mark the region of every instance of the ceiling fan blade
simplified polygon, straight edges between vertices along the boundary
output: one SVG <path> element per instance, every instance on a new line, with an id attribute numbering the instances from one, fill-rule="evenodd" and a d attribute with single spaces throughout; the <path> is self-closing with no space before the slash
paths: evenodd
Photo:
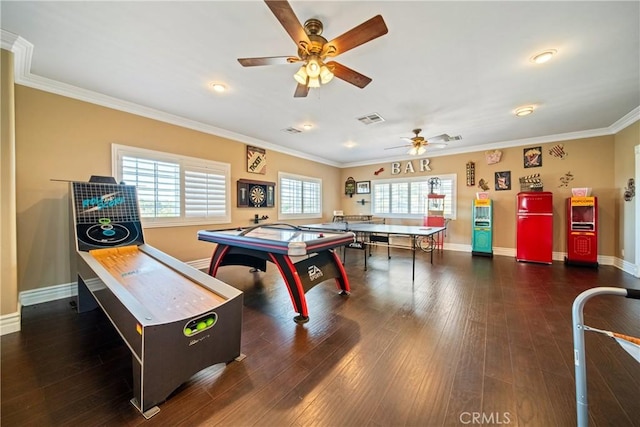
<path id="1" fill-rule="evenodd" d="M 447 134 L 442 134 L 429 138 L 428 137 L 428 141 L 437 141 L 441 140 L 445 142 L 461 140 L 463 138 L 459 135 L 453 137 Z"/>
<path id="2" fill-rule="evenodd" d="M 327 53 L 327 56 L 335 56 L 343 53 L 365 43 L 388 33 L 388 29 L 381 15 L 378 15 L 374 17 L 330 41 L 325 45 L 332 46 L 336 49 Z"/>
<path id="3" fill-rule="evenodd" d="M 426 144 L 430 147 L 437 148 L 443 148 L 449 145 L 443 142 L 428 142 L 428 144 Z"/>
<path id="4" fill-rule="evenodd" d="M 404 145 L 391 147 L 385 148 L 385 150 L 396 149 L 401 148 L 405 148 L 413 146 L 410 144 L 406 145 L 406 144 Z"/>
<path id="5" fill-rule="evenodd" d="M 307 85 L 302 84 L 298 84 L 295 91 L 294 96 L 295 97 L 305 97 L 308 95 L 309 89 Z"/>
<path id="6" fill-rule="evenodd" d="M 333 61 L 329 61 L 326 65 L 331 69 L 335 77 L 339 78 L 360 88 L 363 88 L 369 84 L 372 80 L 371 78 L 365 76 L 360 73 L 345 66 L 337 62 Z"/>
<path id="7" fill-rule="evenodd" d="M 280 56 L 278 57 L 266 57 L 244 58 L 238 58 L 238 62 L 245 67 L 257 66 L 274 65 L 278 65 L 287 64 L 299 61 L 299 58 L 284 56 Z"/>
<path id="8" fill-rule="evenodd" d="M 311 45 L 309 38 L 299 20 L 288 2 L 283 0 L 264 0 L 267 5 L 272 12 L 298 47 L 303 47 L 301 44 Z"/>

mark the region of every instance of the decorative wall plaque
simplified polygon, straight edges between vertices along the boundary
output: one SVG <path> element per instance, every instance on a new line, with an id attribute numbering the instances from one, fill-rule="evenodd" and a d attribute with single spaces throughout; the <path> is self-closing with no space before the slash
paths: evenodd
<path id="1" fill-rule="evenodd" d="M 466 165 L 466 185 L 469 186 L 474 186 L 475 184 L 475 163 L 471 161 L 468 161 Z"/>
<path id="2" fill-rule="evenodd" d="M 251 146 L 247 146 L 247 171 L 251 173 L 262 174 L 266 174 L 266 150 L 256 147 Z"/>
<path id="3" fill-rule="evenodd" d="M 512 172 L 508 171 L 495 172 L 495 191 L 507 190 L 511 190 L 511 173 Z"/>
<path id="4" fill-rule="evenodd" d="M 542 146 L 527 148 L 523 150 L 523 156 L 524 168 L 541 167 L 542 165 Z"/>

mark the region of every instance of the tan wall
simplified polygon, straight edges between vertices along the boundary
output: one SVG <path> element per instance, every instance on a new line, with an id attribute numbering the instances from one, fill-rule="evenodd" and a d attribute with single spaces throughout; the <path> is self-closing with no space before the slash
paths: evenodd
<path id="1" fill-rule="evenodd" d="M 14 112 L 14 91 L 13 54 L 6 50 L 1 49 L 0 88 L 1 137 L 0 150 L 0 263 L 1 267 L 0 280 L 1 285 L 0 292 L 0 315 L 15 313 L 17 309 L 18 296 L 17 285 L 16 222 L 15 181 L 15 145 Z"/>
<path id="2" fill-rule="evenodd" d="M 339 172 L 337 168 L 267 150 L 267 175 L 259 175 L 246 172 L 246 145 L 238 142 L 41 91 L 16 85 L 16 128 L 17 194 L 19 291 L 23 291 L 75 281 L 70 265 L 70 243 L 68 197 L 68 183 L 50 181 L 56 179 L 85 181 L 92 175 L 111 175 L 111 144 L 114 143 L 230 163 L 232 184 L 232 223 L 212 226 L 192 226 L 144 229 L 146 242 L 185 262 L 208 258 L 212 251 L 212 244 L 197 241 L 196 232 L 201 229 L 251 225 L 255 214 L 268 215 L 272 221 L 277 220 L 277 209 L 236 208 L 235 182 L 242 178 L 277 182 L 278 170 L 322 179 L 324 191 L 323 205 L 325 218 L 329 218 L 339 202 Z"/>
<path id="3" fill-rule="evenodd" d="M 571 187 L 592 187 L 594 196 L 598 196 L 600 237 L 598 254 L 603 255 L 615 255 L 616 217 L 616 207 L 619 191 L 614 182 L 614 136 L 603 136 L 562 142 L 567 156 L 563 159 L 549 155 L 548 151 L 555 143 L 539 144 L 503 149 L 500 163 L 488 165 L 486 161 L 484 151 L 439 157 L 430 157 L 431 172 L 420 172 L 418 160 L 413 161 L 414 173 L 404 173 L 406 161 L 401 163 L 401 174 L 391 175 L 391 162 L 374 165 L 342 169 L 341 176 L 343 183 L 350 175 L 357 181 L 406 177 L 417 177 L 421 175 L 457 174 L 457 220 L 450 222 L 446 243 L 471 245 L 471 204 L 476 192 L 481 191 L 477 186 L 481 178 L 488 182 L 490 197 L 494 202 L 494 248 L 515 248 L 516 236 L 516 195 L 520 189 L 518 177 L 540 172 L 544 185 L 544 190 L 554 192 L 554 251 L 566 252 L 565 199 L 571 195 Z M 542 145 L 543 159 L 541 167 L 525 169 L 523 163 L 523 149 Z M 366 203 L 364 208 L 355 202 L 362 199 L 361 195 L 355 195 L 353 199 L 343 196 L 344 213 L 370 213 L 371 204 Z M 494 179 L 495 172 L 511 171 L 511 190 L 495 191 Z M 466 164 L 469 160 L 475 162 L 476 174 L 476 187 L 466 187 Z M 567 187 L 562 187 L 559 179 L 570 171 L 574 178 Z M 380 168 L 385 168 L 377 177 L 374 172 Z"/>
<path id="4" fill-rule="evenodd" d="M 636 122 L 615 135 L 615 168 L 614 179 L 616 190 L 616 196 L 615 201 L 617 214 L 615 215 L 617 232 L 614 247 L 616 256 L 623 259 L 628 262 L 635 263 L 635 248 L 636 244 L 635 239 L 638 213 L 635 210 L 635 199 L 629 202 L 625 202 L 623 198 L 624 189 L 628 184 L 628 180 L 635 177 L 635 156 L 634 147 L 640 144 L 640 122 Z M 638 186 L 640 183 L 636 182 L 636 197 L 640 197 L 640 193 L 638 193 Z M 622 254 L 624 249 L 624 257 Z"/>

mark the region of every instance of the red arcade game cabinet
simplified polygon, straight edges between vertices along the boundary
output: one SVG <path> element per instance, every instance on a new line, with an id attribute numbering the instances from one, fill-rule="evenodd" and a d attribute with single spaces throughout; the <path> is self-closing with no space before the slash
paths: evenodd
<path id="1" fill-rule="evenodd" d="M 567 197 L 567 255 L 565 258 L 565 264 L 585 265 L 594 267 L 598 267 L 597 256 L 598 247 L 597 240 L 598 235 L 597 218 L 597 198 L 591 196 Z"/>

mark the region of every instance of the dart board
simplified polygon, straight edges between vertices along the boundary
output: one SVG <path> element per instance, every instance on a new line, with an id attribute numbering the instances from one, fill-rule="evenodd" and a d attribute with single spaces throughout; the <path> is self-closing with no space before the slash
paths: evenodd
<path id="1" fill-rule="evenodd" d="M 260 185 L 253 185 L 250 189 L 249 193 L 249 197 L 250 203 L 257 207 L 258 207 L 264 204 L 266 200 L 266 192 L 264 187 Z"/>
<path id="2" fill-rule="evenodd" d="M 275 183 L 262 181 L 244 180 L 242 179 L 237 182 L 238 188 L 238 198 L 237 207 L 246 207 L 261 208 L 274 207 L 275 203 Z"/>

